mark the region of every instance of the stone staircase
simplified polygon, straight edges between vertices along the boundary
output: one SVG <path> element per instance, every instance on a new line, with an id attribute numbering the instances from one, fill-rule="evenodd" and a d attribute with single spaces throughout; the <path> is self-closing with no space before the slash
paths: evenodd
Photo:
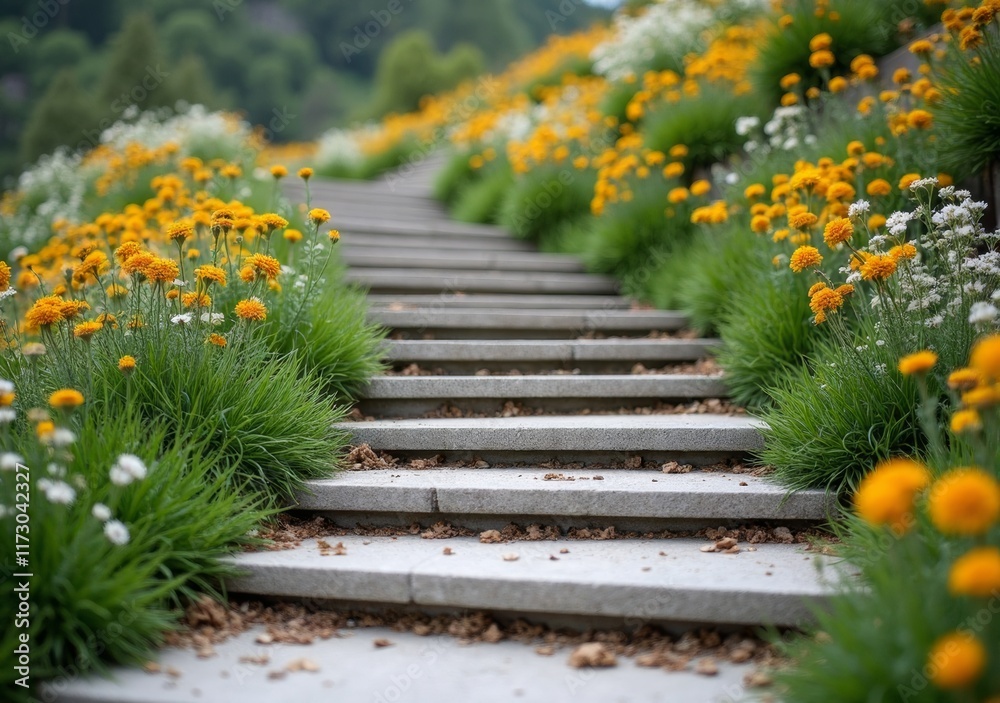
<path id="1" fill-rule="evenodd" d="M 393 371 L 371 381 L 347 429 L 355 436 L 354 469 L 312 484 L 297 506 L 305 516 L 319 515 L 347 530 L 334 537 L 305 539 L 293 549 L 247 553 L 236 559 L 244 574 L 227 584 L 231 593 L 348 608 L 449 613 L 487 612 L 501 622 L 520 618 L 554 627 L 628 629 L 655 623 L 677 632 L 705 626 L 727 631 L 755 625 L 801 626 L 832 591 L 815 563 L 829 560 L 794 536 L 825 521 L 833 507 L 830 497 L 816 490 L 792 494 L 737 463 L 760 445 L 759 423 L 726 404 L 724 380 L 705 361 L 717 341 L 680 335 L 686 320 L 676 313 L 640 309 L 616 294 L 614 281 L 587 274 L 572 257 L 536 253 L 497 227 L 454 223 L 429 194 L 435 163 L 430 159 L 411 173 L 371 183 L 312 182 L 312 202 L 332 210 L 350 279 L 370 289 L 371 316 L 392 330 L 385 350 Z M 307 696 L 353 701 L 546 700 L 707 702 L 745 700 L 745 665 L 721 661 L 713 675 L 656 672 L 623 659 L 615 669 L 572 669 L 565 664 L 569 649 L 547 658 L 513 641 L 459 647 L 456 639 L 375 628 L 301 648 L 278 643 L 266 649 L 274 659 L 307 656 L 321 667 L 317 675 L 268 676 L 240 661 L 261 648 L 254 630 L 217 647 L 217 657 L 203 661 L 187 650 L 166 651 L 163 661 L 185 675 L 165 682 L 138 671 L 117 671 L 117 681 L 75 682 L 58 691 L 59 701 L 298 701 Z M 737 527 L 737 550 L 712 540 Z M 292 199 L 301 199 L 300 185 L 292 184 Z"/>

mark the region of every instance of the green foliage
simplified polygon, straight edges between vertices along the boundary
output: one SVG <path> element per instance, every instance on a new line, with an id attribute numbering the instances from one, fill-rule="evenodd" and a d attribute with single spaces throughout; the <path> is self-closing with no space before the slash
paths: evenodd
<path id="1" fill-rule="evenodd" d="M 452 215 L 460 221 L 478 223 L 492 223 L 496 221 L 499 210 L 507 193 L 514 181 L 512 172 L 507 164 L 493 162 L 487 167 L 488 171 L 478 180 L 462 190 L 452 208 Z"/>
<path id="2" fill-rule="evenodd" d="M 375 83 L 375 93 L 369 114 L 375 118 L 389 113 L 404 113 L 417 109 L 422 97 L 446 90 L 482 72 L 484 61 L 476 48 L 468 45 L 457 46 L 447 55 L 439 55 L 430 36 L 421 30 L 412 30 L 397 36 L 380 56 Z"/>
<path id="3" fill-rule="evenodd" d="M 4 445 L 25 457 L 31 476 L 31 567 L 38 576 L 31 580 L 31 652 L 33 680 L 105 670 L 107 663 L 142 663 L 177 620 L 176 607 L 201 592 L 217 593 L 219 579 L 234 570 L 220 559 L 248 541 L 247 533 L 265 516 L 255 499 L 232 489 L 239 486 L 234 468 L 203 443 L 181 434 L 171 441 L 162 427 L 127 415 L 88 411 L 79 423 L 66 480 L 75 485 L 77 475 L 83 481 L 71 505 L 53 504 L 36 484 L 52 456 L 32 438 L 33 428 L 25 428 Z M 147 477 L 124 488 L 113 485 L 108 472 L 122 453 L 136 454 L 148 468 Z M 125 523 L 131 536 L 127 544 L 114 546 L 102 532 L 102 522 L 90 513 L 95 502 L 107 505 L 113 518 Z M 25 629 L 3 628 L 0 685 L 11 692 L 14 640 Z M 4 538 L 0 556 L 5 573 L 19 570 L 14 565 L 14 518 L 10 515 L 0 520 Z M 0 503 L 10 507 L 14 501 L 13 472 L 0 486 Z M 0 593 L 3 612 L 14 614 L 16 595 L 9 584 Z"/>
<path id="4" fill-rule="evenodd" d="M 453 204 L 458 198 L 463 188 L 477 178 L 480 173 L 471 167 L 469 160 L 472 154 L 467 151 L 459 151 L 450 155 L 445 164 L 436 177 L 434 185 L 434 194 L 437 199 L 448 205 Z"/>
<path id="5" fill-rule="evenodd" d="M 917 390 L 914 384 L 901 378 L 894 368 L 901 355 L 896 347 L 871 345 L 862 353 L 834 343 L 820 343 L 809 366 L 789 370 L 770 391 L 775 406 L 764 410 L 763 418 L 767 424 L 762 461 L 776 467 L 776 478 L 791 489 L 818 487 L 838 491 L 856 484 L 878 460 L 897 454 L 913 454 L 924 446 L 916 425 Z"/>
<path id="6" fill-rule="evenodd" d="M 690 252 L 687 264 L 678 282 L 679 307 L 689 316 L 689 325 L 701 334 L 708 335 L 714 334 L 725 311 L 729 308 L 734 291 L 746 280 L 763 268 L 759 250 L 759 242 L 748 234 L 746 224 L 737 222 L 720 230 L 707 229 L 696 240 L 696 247 Z"/>
<path id="7" fill-rule="evenodd" d="M 810 40 L 818 34 L 827 33 L 833 38 L 831 49 L 837 59 L 835 65 L 825 70 L 834 75 L 849 72 L 850 60 L 862 53 L 877 56 L 887 53 L 896 47 L 895 32 L 900 22 L 906 19 L 909 13 L 902 3 L 884 2 L 869 2 L 865 0 L 835 0 L 829 4 L 829 10 L 839 13 L 839 19 L 833 20 L 828 13 L 817 17 L 815 1 L 810 0 L 795 0 L 784 5 L 781 12 L 792 16 L 792 23 L 784 29 L 775 29 L 760 46 L 759 57 L 752 72 L 757 94 L 767 97 L 772 104 L 777 104 L 782 91 L 779 84 L 782 77 L 790 73 L 798 73 L 803 79 L 801 90 L 824 84 L 821 71 L 810 67 Z M 913 3 L 913 11 L 924 3 Z"/>
<path id="8" fill-rule="evenodd" d="M 726 383 L 735 402 L 747 407 L 763 407 L 769 400 L 766 389 L 774 386 L 789 372 L 805 365 L 820 336 L 810 321 L 811 313 L 807 294 L 808 280 L 783 270 L 776 273 L 749 272 L 729 298 L 718 329 L 724 345 L 717 357 L 726 374 Z"/>
<path id="9" fill-rule="evenodd" d="M 336 407 L 316 377 L 305 370 L 297 355 L 276 356 L 245 331 L 230 335 L 231 341 L 225 350 L 172 334 L 133 336 L 124 349 L 108 352 L 94 363 L 93 384 L 108 415 L 132 412 L 169 430 L 171 439 L 187 437 L 220 456 L 220 466 L 232 466 L 237 485 L 262 494 L 273 504 L 292 497 L 307 480 L 331 475 L 340 452 L 347 444 L 346 434 L 332 426 L 344 417 L 344 409 Z M 329 335 L 326 349 L 318 352 L 312 363 L 331 362 L 326 370 L 333 384 L 337 384 L 337 368 L 327 354 L 341 341 Z M 127 378 L 118 371 L 116 354 L 129 353 L 138 360 L 137 370 Z"/>
<path id="10" fill-rule="evenodd" d="M 940 130 L 940 140 L 948 146 L 940 154 L 945 170 L 959 177 L 975 175 L 1000 158 L 1000 113 L 995 107 L 1000 104 L 1000 40 L 996 26 L 992 25 L 985 29 L 989 36 L 975 53 L 981 64 L 970 64 L 968 55 L 957 52 L 950 54 L 946 62 L 939 66 L 942 99 L 934 108 L 935 119 Z"/>
<path id="11" fill-rule="evenodd" d="M 555 165 L 537 167 L 525 174 L 517 175 L 500 208 L 499 223 L 506 227 L 517 237 L 543 243 L 548 234 L 553 232 L 562 224 L 574 221 L 589 215 L 595 177 L 592 171 L 579 171 L 570 167 L 560 168 Z"/>
<path id="12" fill-rule="evenodd" d="M 706 168 L 739 151 L 742 147 L 744 139 L 735 133 L 735 122 L 738 117 L 758 114 L 762 110 L 759 101 L 753 96 L 734 96 L 729 92 L 713 87 L 705 87 L 697 99 L 688 99 L 675 104 L 666 104 L 647 115 L 644 122 L 645 144 L 649 149 L 667 152 L 673 145 L 686 145 L 690 153 L 683 159 L 689 173 L 698 168 Z"/>
<path id="13" fill-rule="evenodd" d="M 320 289 L 302 319 L 297 322 L 276 309 L 266 323 L 271 334 L 269 341 L 271 348 L 279 354 L 291 353 L 299 358 L 306 373 L 314 376 L 324 389 L 340 402 L 356 398 L 359 390 L 371 377 L 381 372 L 384 365 L 380 362 L 381 346 L 386 331 L 367 320 L 367 308 L 364 295 L 343 285 L 341 277 L 330 275 L 324 288 Z"/>
<path id="14" fill-rule="evenodd" d="M 615 117 L 620 124 L 629 121 L 627 117 L 627 107 L 637 91 L 636 85 L 622 82 L 617 82 L 611 85 L 601 105 L 601 113 L 606 116 Z"/>
<path id="15" fill-rule="evenodd" d="M 44 96 L 35 106 L 22 142 L 22 157 L 24 161 L 33 161 L 42 155 L 53 151 L 59 146 L 69 143 L 75 145 L 85 140 L 85 130 L 95 123 L 95 115 L 93 104 L 80 88 L 74 72 L 68 69 L 59 73 Z"/>
<path id="16" fill-rule="evenodd" d="M 622 278 L 626 289 L 632 292 L 644 281 L 648 271 L 655 266 L 678 245 L 689 239 L 693 231 L 689 216 L 682 214 L 670 219 L 664 217 L 665 201 L 662 185 L 651 181 L 641 181 L 634 185 L 634 198 L 630 201 L 617 203 L 609 207 L 601 217 L 595 219 L 590 231 L 585 257 L 589 267 L 596 271 L 612 274 Z"/>

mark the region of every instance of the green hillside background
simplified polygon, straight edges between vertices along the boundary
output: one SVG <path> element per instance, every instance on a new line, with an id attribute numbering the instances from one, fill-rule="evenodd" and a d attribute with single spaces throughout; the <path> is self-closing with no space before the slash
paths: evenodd
<path id="1" fill-rule="evenodd" d="M 91 0 L 63 4 L 60 0 L 0 0 L 0 178 L 16 174 L 25 164 L 63 144 L 75 147 L 91 144 L 101 128 L 114 122 L 130 104 L 145 108 L 175 105 L 177 100 L 239 110 L 254 124 L 267 125 L 280 114 L 285 125 L 272 137 L 281 141 L 308 140 L 329 127 L 412 107 L 421 93 L 438 91 L 485 70 L 496 69 L 538 45 L 551 33 L 567 33 L 607 17 L 607 11 L 575 0 L 339 0 L 320 2 L 313 0 Z M 409 67 L 410 78 L 401 77 L 400 66 Z"/>

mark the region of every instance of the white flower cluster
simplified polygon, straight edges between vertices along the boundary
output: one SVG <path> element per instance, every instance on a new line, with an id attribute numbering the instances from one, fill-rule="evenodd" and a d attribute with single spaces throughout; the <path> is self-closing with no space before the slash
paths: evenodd
<path id="1" fill-rule="evenodd" d="M 248 123 L 236 120 L 230 114 L 208 110 L 205 106 L 179 104 L 176 114 L 169 109 L 153 110 L 140 113 L 132 107 L 123 114 L 123 119 L 108 127 L 100 136 L 101 143 L 120 149 L 131 143 L 138 143 L 148 148 L 156 148 L 168 143 L 177 144 L 181 154 L 204 151 L 235 156 L 247 141 L 251 131 Z"/>
<path id="2" fill-rule="evenodd" d="M 140 458 L 131 454 L 121 454 L 118 458 L 117 462 L 112 466 L 109 473 L 112 483 L 117 486 L 126 486 L 136 480 L 141 480 L 145 478 L 147 474 L 147 468 Z"/>
<path id="3" fill-rule="evenodd" d="M 322 134 L 319 138 L 314 162 L 320 170 L 332 165 L 342 165 L 353 166 L 359 164 L 363 158 L 363 153 L 360 147 L 364 132 L 374 129 L 369 126 L 353 129 L 331 129 Z"/>
<path id="4" fill-rule="evenodd" d="M 939 190 L 941 201 L 937 207 L 931 207 L 933 189 L 937 181 L 931 178 L 915 182 L 910 189 L 921 203 L 915 211 L 896 212 L 887 217 L 886 226 L 888 233 L 898 241 L 905 239 L 912 221 L 921 220 L 924 225 L 920 239 L 910 242 L 923 254 L 912 260 L 901 262 L 902 274 L 896 277 L 899 293 L 899 301 L 907 312 L 921 314 L 927 327 L 939 327 L 948 319 L 959 315 L 969 323 L 985 329 L 995 327 L 1000 313 L 996 305 L 1000 298 L 1000 251 L 995 250 L 1000 233 L 988 233 L 981 223 L 987 203 L 972 200 L 970 192 L 948 187 Z M 870 250 L 879 254 L 889 242 L 888 237 L 876 235 L 870 242 Z"/>
<path id="5" fill-rule="evenodd" d="M 620 11 L 615 17 L 612 37 L 594 48 L 591 53 L 595 73 L 611 80 L 619 80 L 630 74 L 638 76 L 647 69 L 658 54 L 669 52 L 679 59 L 699 46 L 702 33 L 716 23 L 737 18 L 738 14 L 767 5 L 760 0 L 730 0 L 719 3 L 714 7 L 707 3 L 696 0 L 657 0 L 639 14 L 633 15 Z"/>
<path id="6" fill-rule="evenodd" d="M 754 116 L 744 116 L 737 119 L 735 125 L 737 135 L 748 138 L 743 147 L 747 154 L 758 152 L 762 155 L 774 150 L 792 151 L 800 148 L 802 144 L 810 145 L 816 143 L 817 137 L 810 132 L 809 111 L 803 106 L 794 105 L 776 108 L 770 120 L 761 127 L 760 119 Z"/>

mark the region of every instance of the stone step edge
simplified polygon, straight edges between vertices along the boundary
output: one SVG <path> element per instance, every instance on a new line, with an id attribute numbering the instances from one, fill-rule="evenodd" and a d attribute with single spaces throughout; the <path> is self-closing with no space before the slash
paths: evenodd
<path id="1" fill-rule="evenodd" d="M 485 544 L 470 536 L 428 541 L 418 536 L 389 537 L 348 535 L 324 538 L 325 547 L 312 538 L 291 550 L 242 553 L 229 560 L 244 574 L 227 580 L 227 591 L 235 593 L 400 605 L 465 608 L 544 615 L 573 615 L 619 617 L 632 620 L 716 624 L 800 626 L 810 620 L 810 605 L 821 605 L 833 590 L 816 571 L 814 560 L 829 562 L 829 558 L 808 553 L 801 544 L 747 544 L 738 555 L 701 552 L 711 541 L 691 538 L 636 540 L 565 540 Z"/>
<path id="2" fill-rule="evenodd" d="M 707 352 L 720 346 L 722 340 L 711 338 L 688 340 L 669 339 L 657 340 L 625 338 L 608 340 L 388 340 L 382 348 L 390 361 L 460 361 L 464 362 L 517 361 L 665 361 L 692 360 L 706 356 Z"/>
<path id="3" fill-rule="evenodd" d="M 396 468 L 344 472 L 333 478 L 308 482 L 306 490 L 297 496 L 296 509 L 333 512 L 473 515 L 533 517 L 644 518 L 669 520 L 772 521 L 826 521 L 836 510 L 836 495 L 820 490 L 805 490 L 792 493 L 768 479 L 740 473 L 701 471 L 665 474 L 644 470 L 554 469 L 541 467 L 515 468 L 445 469 L 415 469 Z"/>
<path id="4" fill-rule="evenodd" d="M 721 376 L 685 374 L 639 375 L 580 375 L 465 376 L 389 376 L 372 378 L 361 391 L 361 400 L 439 399 L 571 399 L 668 399 L 718 398 L 728 396 L 728 390 Z"/>

